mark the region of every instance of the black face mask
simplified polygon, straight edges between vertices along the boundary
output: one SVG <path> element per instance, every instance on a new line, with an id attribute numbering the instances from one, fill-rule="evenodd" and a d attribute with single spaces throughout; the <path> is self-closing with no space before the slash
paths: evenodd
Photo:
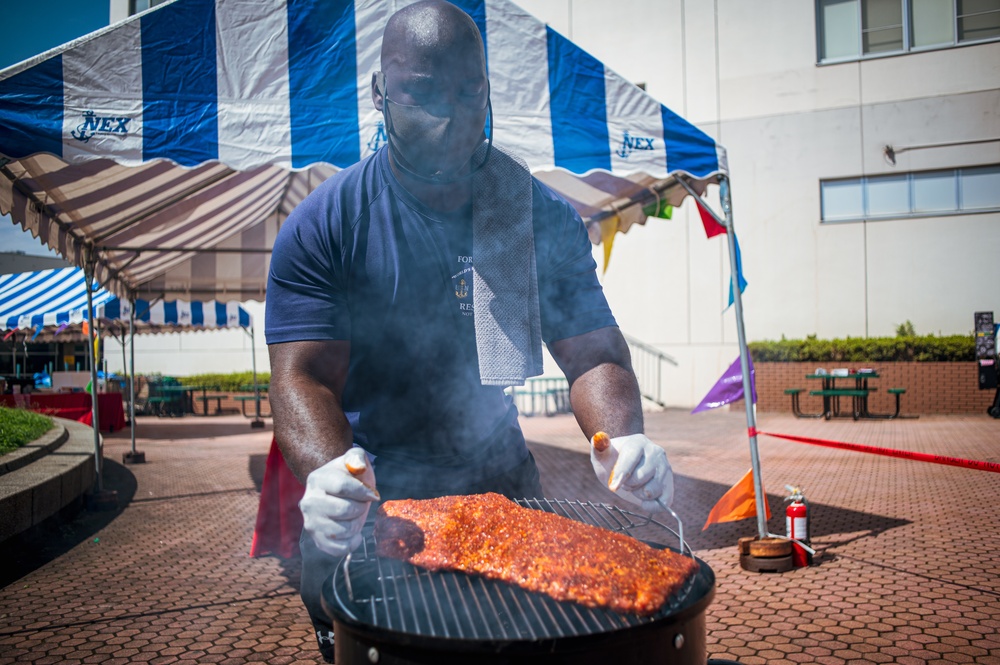
<path id="1" fill-rule="evenodd" d="M 389 147 L 395 159 L 395 164 L 410 176 L 424 182 L 445 184 L 465 180 L 471 177 L 487 163 L 492 149 L 493 121 L 492 106 L 488 93 L 486 105 L 489 127 L 486 152 L 481 162 L 462 173 L 470 163 L 476 152 L 475 146 L 466 161 L 450 171 L 420 172 L 415 165 L 420 163 L 422 155 L 438 153 L 446 145 L 454 122 L 459 124 L 470 115 L 478 115 L 483 110 L 460 105 L 447 104 L 405 105 L 391 101 L 386 94 L 386 85 L 384 73 L 376 72 L 376 89 L 383 99 L 383 115 Z"/>

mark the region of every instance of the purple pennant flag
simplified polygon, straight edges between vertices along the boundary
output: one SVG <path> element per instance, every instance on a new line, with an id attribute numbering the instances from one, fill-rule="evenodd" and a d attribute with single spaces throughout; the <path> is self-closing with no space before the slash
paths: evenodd
<path id="1" fill-rule="evenodd" d="M 696 407 L 692 410 L 692 414 L 726 405 L 744 398 L 743 380 L 739 357 L 736 359 Z M 752 359 L 748 354 L 748 361 L 751 379 L 751 386 L 754 404 L 757 400 L 755 381 L 755 372 Z"/>
<path id="2" fill-rule="evenodd" d="M 67 326 L 71 325 L 67 322 L 60 325 L 56 330 L 54 334 L 57 335 L 62 332 Z"/>

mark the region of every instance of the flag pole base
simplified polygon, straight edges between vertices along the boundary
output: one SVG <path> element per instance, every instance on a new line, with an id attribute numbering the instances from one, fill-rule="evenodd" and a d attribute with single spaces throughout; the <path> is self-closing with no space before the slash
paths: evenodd
<path id="1" fill-rule="evenodd" d="M 790 571 L 795 567 L 791 547 L 791 542 L 781 538 L 772 538 L 746 537 L 740 539 L 738 544 L 740 568 L 750 572 L 767 573 L 781 573 Z"/>
<path id="2" fill-rule="evenodd" d="M 146 462 L 145 456 L 144 452 L 139 451 L 133 452 L 124 452 L 122 458 L 124 464 L 142 464 Z"/>
<path id="3" fill-rule="evenodd" d="M 741 568 L 750 572 L 767 573 L 782 573 L 790 571 L 794 568 L 794 564 L 792 555 L 777 557 L 756 557 L 749 555 L 740 555 L 740 564 Z"/>

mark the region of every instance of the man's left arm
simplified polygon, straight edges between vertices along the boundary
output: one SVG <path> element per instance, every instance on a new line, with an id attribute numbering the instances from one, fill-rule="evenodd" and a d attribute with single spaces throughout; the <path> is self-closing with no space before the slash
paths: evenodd
<path id="1" fill-rule="evenodd" d="M 604 451 L 591 447 L 591 461 L 597 476 L 610 490 L 650 511 L 662 510 L 670 506 L 673 496 L 673 481 L 672 472 L 664 450 L 647 438 L 643 432 L 643 416 L 639 388 L 632 368 L 627 344 L 618 327 L 606 327 L 554 342 L 549 345 L 550 351 L 569 381 L 571 406 L 583 432 L 589 440 L 600 430 L 611 437 L 610 447 Z"/>
<path id="2" fill-rule="evenodd" d="M 643 432 L 643 416 L 639 389 L 631 364 L 629 349 L 623 335 L 617 327 L 606 327 L 549 344 L 550 352 L 566 376 L 570 385 L 570 398 L 574 414 L 584 434 L 590 439 L 599 430 L 614 438 Z"/>

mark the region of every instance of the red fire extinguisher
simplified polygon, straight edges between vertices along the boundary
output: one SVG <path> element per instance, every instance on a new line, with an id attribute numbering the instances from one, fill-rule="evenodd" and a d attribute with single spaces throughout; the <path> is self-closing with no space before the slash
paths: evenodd
<path id="1" fill-rule="evenodd" d="M 786 497 L 786 501 L 790 502 L 786 509 L 786 534 L 790 538 L 810 546 L 810 538 L 808 520 L 808 505 L 800 488 L 786 485 L 786 489 L 790 492 L 790 496 Z M 798 567 L 804 567 L 812 564 L 812 554 L 798 543 L 793 541 L 792 546 L 793 566 Z"/>

